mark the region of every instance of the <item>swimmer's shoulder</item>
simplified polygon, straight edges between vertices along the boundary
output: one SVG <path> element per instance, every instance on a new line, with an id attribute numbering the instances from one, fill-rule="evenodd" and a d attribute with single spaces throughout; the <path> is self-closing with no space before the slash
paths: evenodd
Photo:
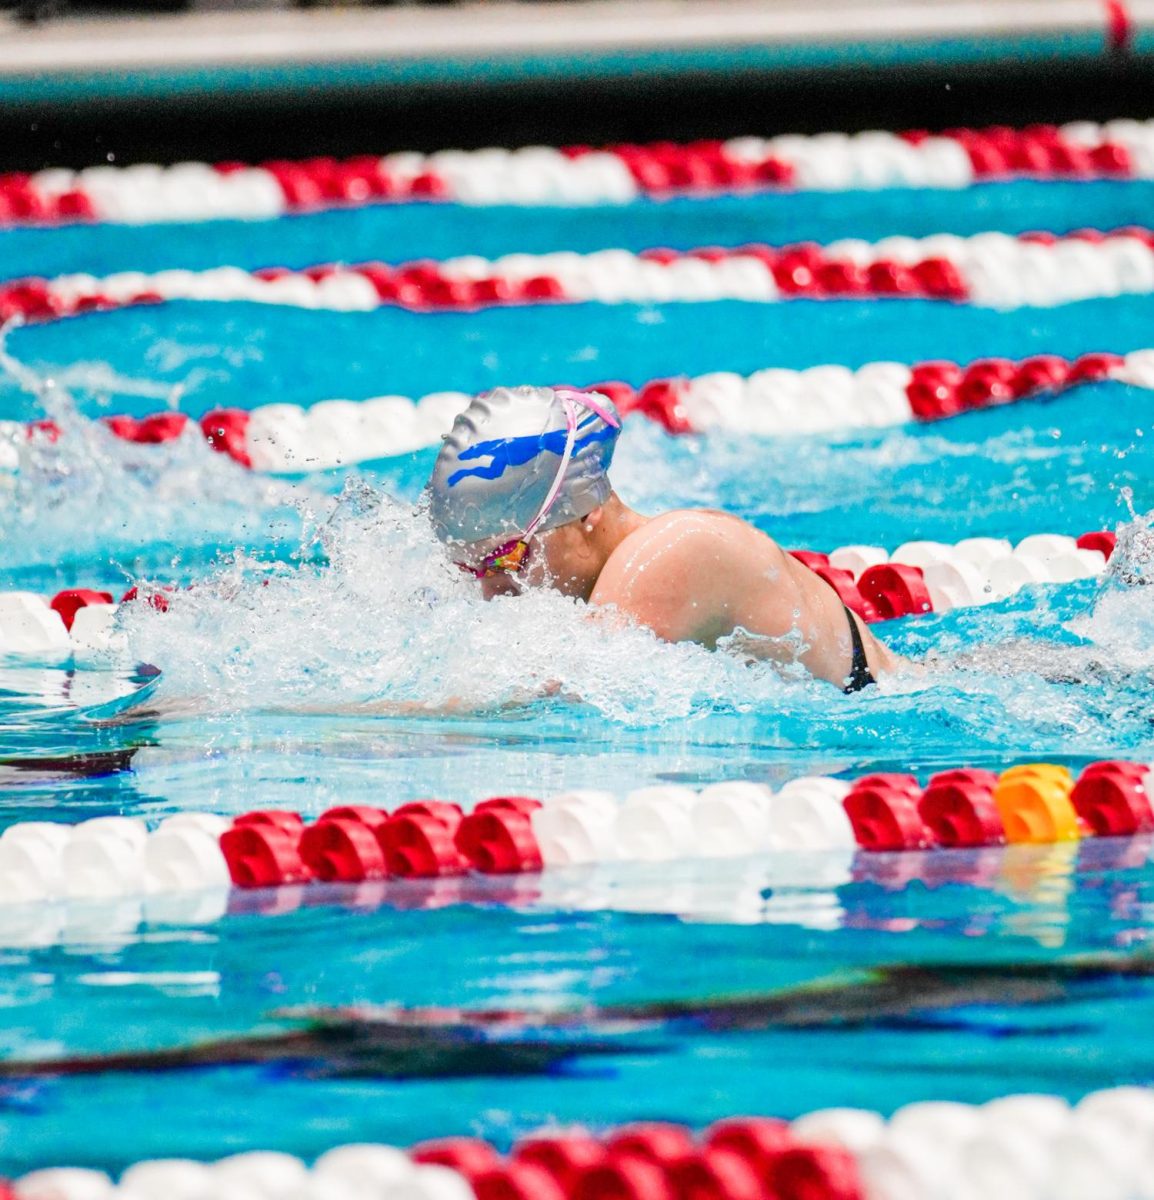
<path id="1" fill-rule="evenodd" d="M 732 514 L 710 509 L 678 509 L 653 517 L 622 540 L 609 557 L 598 581 L 598 591 L 616 593 L 643 585 L 659 587 L 669 578 L 685 582 L 692 576 L 700 588 L 702 576 L 746 559 L 751 546 L 765 538 L 756 529 Z"/>
<path id="2" fill-rule="evenodd" d="M 726 630 L 718 614 L 724 607 L 724 593 L 732 573 L 727 567 L 740 557 L 717 531 L 725 516 L 698 510 L 676 510 L 650 519 L 623 539 L 602 568 L 589 600 L 594 607 L 612 607 L 624 618 L 653 630 L 661 640 L 675 642 L 692 640 L 709 643 Z"/>
<path id="3" fill-rule="evenodd" d="M 652 517 L 626 537 L 615 550 L 609 561 L 636 561 L 639 555 L 648 556 L 659 554 L 677 556 L 696 554 L 720 544 L 728 543 L 742 528 L 753 529 L 738 518 L 719 510 L 703 509 L 677 509 Z"/>
<path id="4" fill-rule="evenodd" d="M 655 542 L 668 542 L 671 538 L 682 539 L 695 543 L 714 538 L 730 541 L 735 536 L 749 535 L 762 537 L 758 530 L 740 517 L 722 510 L 702 508 L 672 510 L 648 519 L 646 523 L 623 541 L 622 545 L 645 545 Z"/>
<path id="5" fill-rule="evenodd" d="M 743 567 L 758 573 L 766 567 L 776 565 L 784 553 L 775 541 L 755 526 L 735 514 L 721 510 L 701 508 L 673 510 L 652 519 L 640 530 L 634 532 L 619 548 L 640 535 L 650 534 L 648 540 L 636 542 L 634 547 L 647 546 L 658 548 L 666 545 L 679 547 L 684 557 L 695 562 L 709 562 L 732 569 Z"/>

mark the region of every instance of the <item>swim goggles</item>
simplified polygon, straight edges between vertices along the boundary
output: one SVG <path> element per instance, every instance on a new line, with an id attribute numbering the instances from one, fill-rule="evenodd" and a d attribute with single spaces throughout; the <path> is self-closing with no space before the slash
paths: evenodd
<path id="1" fill-rule="evenodd" d="M 478 579 L 504 574 L 517 574 L 528 564 L 530 553 L 529 540 L 545 519 L 559 496 L 564 477 L 574 451 L 578 425 L 578 405 L 590 411 L 614 428 L 620 428 L 620 421 L 611 411 L 587 394 L 569 390 L 557 390 L 556 394 L 564 406 L 567 429 L 566 440 L 559 467 L 540 509 L 521 534 L 501 544 L 484 556 L 476 566 L 458 562 L 459 568 Z"/>

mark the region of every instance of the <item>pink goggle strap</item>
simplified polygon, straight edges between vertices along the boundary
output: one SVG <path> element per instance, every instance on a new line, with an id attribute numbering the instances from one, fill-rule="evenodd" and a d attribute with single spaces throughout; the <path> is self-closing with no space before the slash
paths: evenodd
<path id="1" fill-rule="evenodd" d="M 564 401 L 568 401 L 583 406 L 600 418 L 609 426 L 615 428 L 620 428 L 621 424 L 618 418 L 595 398 L 593 394 L 581 392 L 570 389 L 555 389 L 555 394 Z"/>
<path id="2" fill-rule="evenodd" d="M 571 460 L 576 439 L 577 423 L 577 405 L 581 406 L 592 412 L 612 428 L 620 428 L 620 422 L 618 418 L 590 395 L 567 389 L 559 389 L 555 393 L 562 402 L 566 412 L 567 433 L 565 445 L 558 471 L 539 511 L 521 536 L 521 540 L 527 540 L 539 526 L 551 509 L 560 491 L 568 465 Z"/>

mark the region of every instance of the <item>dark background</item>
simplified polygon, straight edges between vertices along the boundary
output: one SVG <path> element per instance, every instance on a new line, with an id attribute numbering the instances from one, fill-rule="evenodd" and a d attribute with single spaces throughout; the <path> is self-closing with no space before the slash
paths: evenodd
<path id="1" fill-rule="evenodd" d="M 108 161 L 117 163 L 228 159 L 246 160 L 490 146 L 696 139 L 751 134 L 925 128 L 1154 117 L 1154 56 L 1112 56 L 1106 53 L 1092 58 L 1036 63 L 1002 60 L 967 66 L 868 66 L 808 71 L 652 72 L 621 78 L 420 84 L 383 82 L 369 87 L 139 99 L 0 106 L 0 170 L 30 171 L 49 166 L 82 167 Z"/>

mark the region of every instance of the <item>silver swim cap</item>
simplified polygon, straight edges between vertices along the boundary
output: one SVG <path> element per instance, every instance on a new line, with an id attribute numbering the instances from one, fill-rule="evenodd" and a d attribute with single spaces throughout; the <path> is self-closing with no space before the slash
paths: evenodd
<path id="1" fill-rule="evenodd" d="M 580 518 L 607 500 L 611 490 L 606 474 L 620 429 L 620 419 L 611 401 L 601 394 L 525 386 L 514 388 L 499 388 L 475 398 L 446 435 L 427 487 L 431 516 L 440 539 L 471 542 L 503 534 L 523 534 L 531 528 L 549 529 Z"/>

